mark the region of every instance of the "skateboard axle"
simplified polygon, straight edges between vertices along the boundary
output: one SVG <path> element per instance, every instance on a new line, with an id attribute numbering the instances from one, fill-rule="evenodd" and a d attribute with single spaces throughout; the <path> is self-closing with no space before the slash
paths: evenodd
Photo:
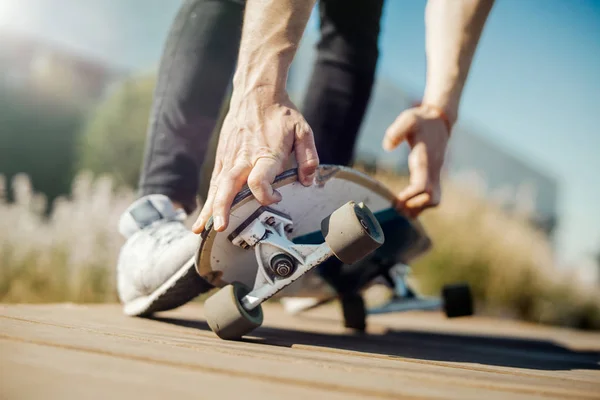
<path id="1" fill-rule="evenodd" d="M 280 253 L 275 255 L 271 258 L 270 265 L 271 272 L 275 275 L 281 278 L 285 278 L 290 276 L 295 270 L 295 263 L 293 259 L 285 253 Z"/>
<path id="2" fill-rule="evenodd" d="M 333 255 L 332 251 L 326 243 L 318 245 L 296 245 L 286 236 L 294 230 L 291 217 L 268 207 L 261 207 L 246 220 L 240 226 L 229 239 L 233 243 L 245 249 L 253 248 L 259 268 L 253 289 L 241 299 L 242 306 L 249 311 L 253 309 L 299 278 L 304 274 Z"/>

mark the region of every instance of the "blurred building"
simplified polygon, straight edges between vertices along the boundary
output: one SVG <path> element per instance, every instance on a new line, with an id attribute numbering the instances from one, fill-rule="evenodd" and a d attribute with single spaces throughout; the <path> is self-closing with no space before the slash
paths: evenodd
<path id="1" fill-rule="evenodd" d="M 556 224 L 558 188 L 558 180 L 541 169 L 527 162 L 486 138 L 483 132 L 478 132 L 470 127 L 459 124 L 455 127 L 447 158 L 446 167 L 448 176 L 453 180 L 472 185 L 476 185 L 483 195 L 507 208 L 527 216 L 535 226 L 539 227 L 550 236 Z M 401 111 L 416 103 L 418 99 L 405 92 L 386 76 L 379 76 L 374 89 L 368 111 L 360 133 L 355 156 L 357 161 L 407 174 L 408 145 L 403 144 L 398 152 L 388 153 L 382 149 L 381 144 L 385 131 Z M 307 87 L 315 57 L 314 45 L 316 36 L 307 34 L 302 42 L 291 70 L 287 89 L 296 103 L 300 104 Z"/>
<path id="2" fill-rule="evenodd" d="M 73 101 L 84 105 L 98 100 L 104 93 L 107 88 L 120 74 L 111 67 L 94 59 L 83 56 L 79 53 L 71 52 L 52 43 L 24 35 L 6 31 L 0 31 L 0 83 L 4 88 L 36 93 L 38 96 L 47 97 L 54 100 Z"/>

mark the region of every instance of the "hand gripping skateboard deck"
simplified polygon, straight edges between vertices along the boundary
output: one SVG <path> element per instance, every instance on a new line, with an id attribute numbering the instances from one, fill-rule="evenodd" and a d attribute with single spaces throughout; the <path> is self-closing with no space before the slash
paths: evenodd
<path id="1" fill-rule="evenodd" d="M 260 304 L 283 290 L 293 291 L 294 283 L 327 260 L 337 259 L 345 265 L 352 265 L 372 253 L 384 258 L 409 259 L 422 252 L 429 246 L 429 240 L 418 223 L 402 216 L 394 210 L 395 195 L 377 181 L 353 169 L 338 166 L 324 165 L 319 167 L 313 184 L 307 188 L 299 183 L 296 170 L 290 170 L 277 177 L 273 186 L 282 194 L 282 202 L 266 207 L 261 206 L 247 189 L 237 194 L 231 209 L 229 227 L 223 232 L 216 233 L 210 220 L 204 232 L 196 257 L 196 268 L 199 275 L 220 290 L 205 302 L 206 321 L 216 334 L 225 339 L 237 339 L 261 325 L 263 316 Z M 405 235 L 401 240 L 394 240 L 388 247 L 384 243 L 384 235 L 380 224 L 394 226 L 394 235 Z"/>

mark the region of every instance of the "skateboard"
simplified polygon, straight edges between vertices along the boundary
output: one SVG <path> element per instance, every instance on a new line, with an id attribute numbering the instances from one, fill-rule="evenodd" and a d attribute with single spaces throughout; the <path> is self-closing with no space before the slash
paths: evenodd
<path id="1" fill-rule="evenodd" d="M 196 272 L 207 282 L 220 289 L 205 301 L 204 307 L 207 324 L 221 339 L 234 340 L 248 334 L 261 325 L 263 320 L 262 303 L 275 296 L 311 294 L 307 282 L 316 274 L 328 283 L 331 294 L 327 299 L 340 298 L 347 327 L 363 330 L 366 311 L 359 291 L 379 278 L 395 288 L 399 286 L 405 289 L 404 276 L 395 275 L 399 264 L 404 265 L 428 249 L 431 243 L 420 222 L 408 218 L 395 210 L 393 193 L 376 180 L 354 169 L 332 165 L 321 165 L 311 186 L 306 187 L 299 183 L 296 169 L 287 171 L 277 177 L 272 186 L 282 194 L 281 202 L 268 206 L 259 204 L 248 189 L 243 190 L 235 197 L 230 214 L 230 222 L 225 232 L 215 232 L 210 219 L 203 233 L 195 259 Z"/>

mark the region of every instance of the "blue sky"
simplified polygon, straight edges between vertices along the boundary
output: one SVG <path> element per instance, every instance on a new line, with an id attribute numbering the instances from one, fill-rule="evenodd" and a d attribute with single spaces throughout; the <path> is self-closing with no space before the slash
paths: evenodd
<path id="1" fill-rule="evenodd" d="M 502 147 L 555 176 L 560 181 L 558 246 L 561 260 L 577 259 L 587 252 L 600 250 L 600 1 L 572 0 L 498 0 L 491 13 L 479 46 L 463 97 L 460 118 Z M 387 1 L 380 44 L 382 55 L 378 70 L 416 95 L 420 95 L 425 85 L 424 16 L 425 1 Z"/>
<path id="2" fill-rule="evenodd" d="M 576 260 L 587 252 L 600 250 L 600 110 L 600 0 L 497 0 L 483 35 L 464 94 L 461 110 L 461 120 L 495 143 L 557 178 L 560 183 L 558 249 L 561 260 Z M 156 65 L 166 33 L 180 1 L 144 0 L 0 0 L 0 26 L 36 35 L 125 68 L 136 69 L 151 69 Z M 387 0 L 380 46 L 382 54 L 378 71 L 415 96 L 419 96 L 424 87 L 425 69 L 424 40 L 424 14 L 425 0 Z M 312 18 L 309 29 L 316 29 L 317 20 Z"/>

